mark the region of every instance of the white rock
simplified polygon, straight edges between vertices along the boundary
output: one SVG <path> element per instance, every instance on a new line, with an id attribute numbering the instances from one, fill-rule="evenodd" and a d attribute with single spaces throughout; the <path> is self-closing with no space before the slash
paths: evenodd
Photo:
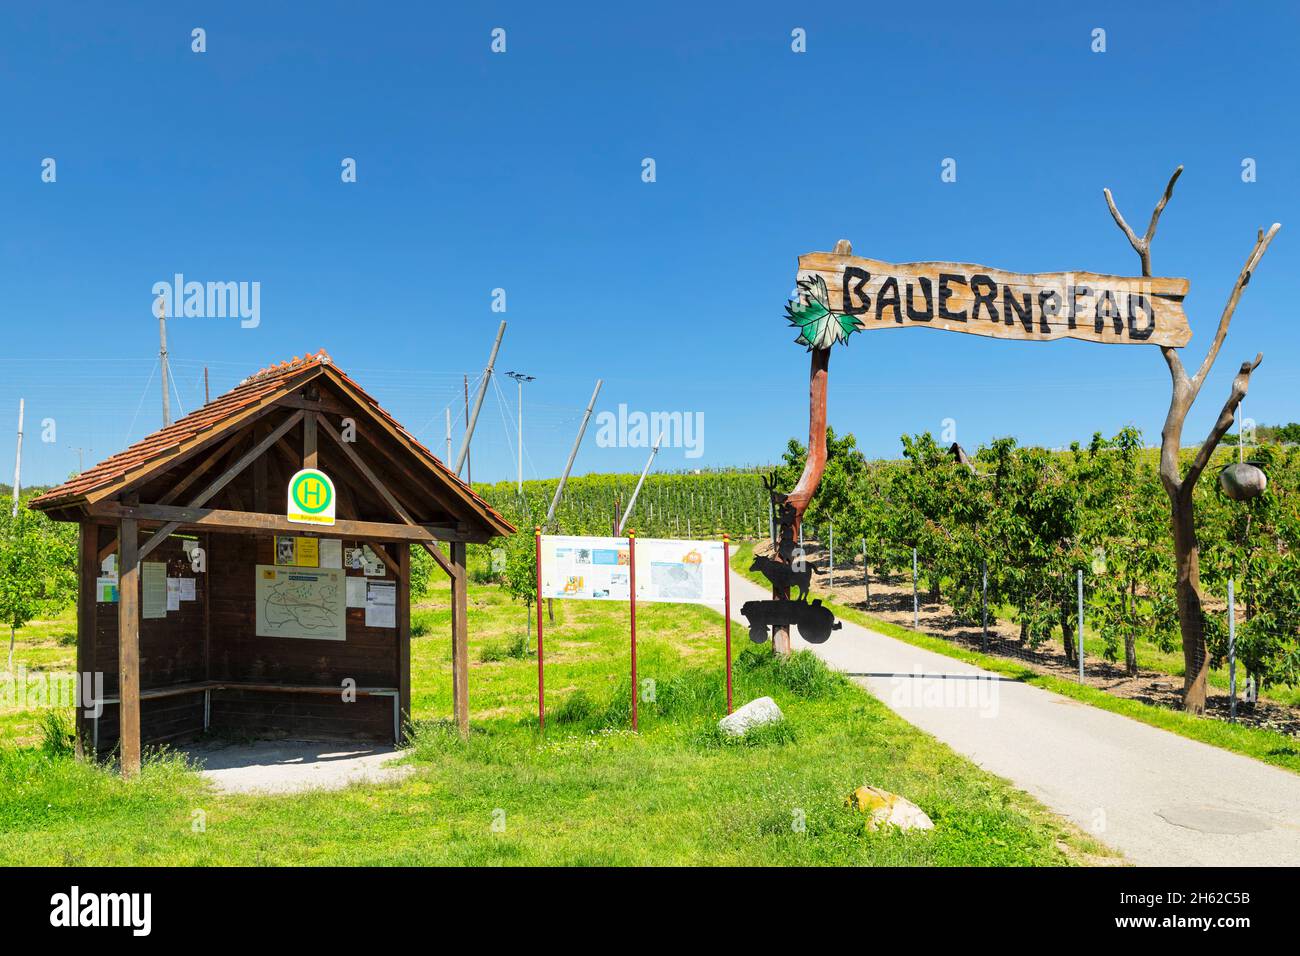
<path id="1" fill-rule="evenodd" d="M 927 830 L 935 828 L 933 822 L 923 810 L 902 796 L 868 785 L 859 788 L 851 794 L 847 801 L 849 806 L 868 816 L 867 827 L 873 831 L 888 825 L 904 830 L 917 829 Z"/>
<path id="2" fill-rule="evenodd" d="M 741 736 L 754 727 L 784 719 L 784 715 L 771 697 L 761 697 L 744 705 L 720 721 L 718 726 L 725 733 L 731 736 Z"/>

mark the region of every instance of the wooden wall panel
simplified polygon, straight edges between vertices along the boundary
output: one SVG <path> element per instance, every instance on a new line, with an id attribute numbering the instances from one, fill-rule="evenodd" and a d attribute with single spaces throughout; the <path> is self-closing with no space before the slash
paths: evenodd
<path id="1" fill-rule="evenodd" d="M 203 679 L 205 675 L 203 648 L 203 598 L 207 583 L 205 575 L 192 572 L 180 539 L 173 537 L 149 555 L 145 562 L 156 560 L 168 563 L 168 575 L 195 577 L 196 600 L 182 602 L 179 611 L 168 612 L 166 618 L 141 620 L 140 628 L 140 685 L 142 690 Z M 95 617 L 95 636 L 91 653 L 93 669 L 104 674 L 105 693 L 109 696 L 118 696 L 118 620 L 114 605 L 98 605 Z M 115 531 L 105 527 L 101 532 L 101 544 L 111 541 Z"/>
<path id="2" fill-rule="evenodd" d="M 355 702 L 347 703 L 338 698 L 318 694 L 270 692 L 224 689 L 212 692 L 211 715 L 212 731 L 259 737 L 289 737 L 303 739 L 357 739 L 391 742 L 393 738 L 393 702 L 391 697 L 358 697 Z"/>
<path id="3" fill-rule="evenodd" d="M 397 628 L 370 628 L 364 624 L 364 608 L 348 609 L 345 641 L 258 637 L 254 628 L 255 564 L 274 564 L 274 540 L 272 536 L 213 535 L 209 567 L 211 579 L 211 679 L 340 686 L 345 678 L 352 678 L 358 686 L 398 687 L 399 677 L 396 660 Z"/>

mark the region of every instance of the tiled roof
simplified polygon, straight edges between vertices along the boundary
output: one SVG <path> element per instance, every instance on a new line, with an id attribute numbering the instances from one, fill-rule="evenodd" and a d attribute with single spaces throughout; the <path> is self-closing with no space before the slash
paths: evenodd
<path id="1" fill-rule="evenodd" d="M 222 430 L 231 420 L 259 405 L 277 393 L 288 393 L 314 370 L 326 367 L 378 416 L 391 426 L 448 482 L 459 487 L 477 509 L 492 522 L 513 530 L 512 526 L 421 443 L 356 382 L 335 366 L 325 349 L 262 369 L 246 378 L 235 387 L 193 412 L 33 499 L 28 505 L 41 511 L 82 503 L 92 494 L 122 482 L 137 473 L 141 474 L 177 455 L 182 445 Z"/>

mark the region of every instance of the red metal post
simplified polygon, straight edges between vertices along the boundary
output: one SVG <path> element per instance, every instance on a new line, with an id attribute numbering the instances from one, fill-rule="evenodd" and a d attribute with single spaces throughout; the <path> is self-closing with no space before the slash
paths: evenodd
<path id="1" fill-rule="evenodd" d="M 724 566 L 724 611 L 726 642 L 726 691 L 727 713 L 732 714 L 732 658 L 729 573 L 729 536 L 724 533 L 723 540 Z"/>
<path id="2" fill-rule="evenodd" d="M 544 686 L 543 641 L 542 588 L 542 563 L 541 530 L 540 526 L 535 526 L 536 586 L 535 602 L 537 610 L 537 639 L 539 731 L 544 732 Z"/>
<path id="3" fill-rule="evenodd" d="M 629 544 L 630 615 L 631 651 L 631 687 L 632 693 L 631 708 L 632 728 L 635 733 L 638 729 L 638 698 L 636 632 L 636 588 L 635 565 L 635 533 L 630 530 L 628 534 Z"/>

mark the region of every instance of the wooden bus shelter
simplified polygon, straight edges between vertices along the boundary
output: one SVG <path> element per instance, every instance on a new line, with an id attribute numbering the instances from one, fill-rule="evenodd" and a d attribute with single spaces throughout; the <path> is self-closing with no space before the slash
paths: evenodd
<path id="1" fill-rule="evenodd" d="M 249 735 L 400 740 L 410 709 L 410 547 L 422 546 L 451 578 L 454 716 L 462 735 L 468 733 L 466 545 L 513 532 L 513 528 L 321 351 L 262 370 L 194 412 L 33 500 L 30 505 L 56 519 L 80 523 L 77 671 L 84 676 L 103 673 L 102 713 L 76 708 L 79 752 L 108 752 L 118 745 L 123 774 L 139 771 L 142 745 L 173 741 L 205 730 Z M 281 566 L 294 571 L 294 542 L 304 564 L 332 570 L 318 577 L 353 580 L 350 595 L 374 592 L 391 596 L 397 607 L 381 616 L 351 600 L 335 615 L 333 639 L 264 636 L 257 606 L 258 578 Z M 303 469 L 319 469 L 333 482 L 334 523 L 304 525 L 288 519 L 288 481 Z M 158 589 L 165 572 L 165 599 Z"/>

